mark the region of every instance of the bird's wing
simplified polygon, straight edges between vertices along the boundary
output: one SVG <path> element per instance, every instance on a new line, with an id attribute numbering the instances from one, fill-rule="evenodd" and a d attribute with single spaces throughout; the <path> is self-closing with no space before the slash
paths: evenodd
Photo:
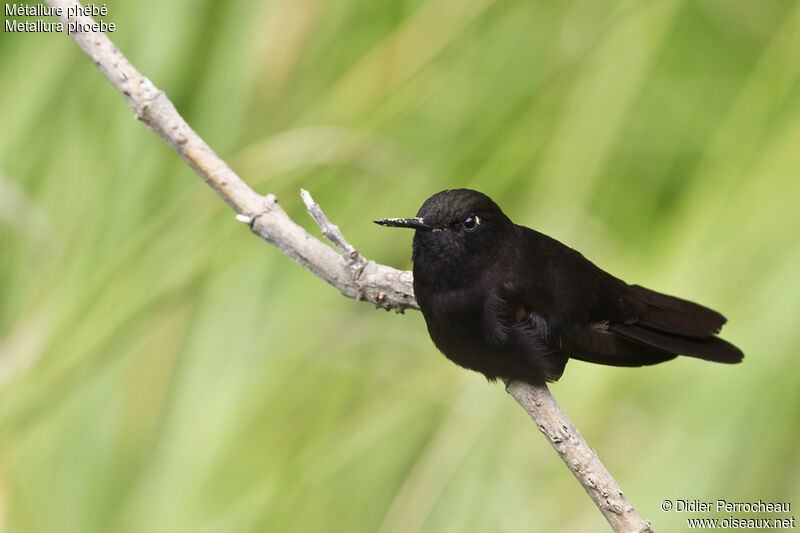
<path id="1" fill-rule="evenodd" d="M 564 337 L 562 341 L 564 350 L 568 352 L 572 358 L 598 364 L 633 367 L 656 364 L 675 358 L 676 353 L 643 343 L 618 334 L 609 329 L 610 323 L 600 322 Z"/>
<path id="2" fill-rule="evenodd" d="M 566 326 L 553 317 L 544 317 L 534 304 L 521 303 L 522 298 L 512 296 L 513 288 L 508 283 L 504 292 L 505 297 L 496 296 L 494 308 L 499 319 L 484 323 L 497 325 L 494 330 L 484 331 L 487 340 L 504 343 L 514 334 L 520 337 L 534 337 L 551 351 L 566 354 L 573 358 L 593 363 L 617 366 L 638 366 L 656 364 L 676 357 L 677 353 L 648 344 L 615 332 L 611 328 L 625 323 L 606 319 Z"/>
<path id="3" fill-rule="evenodd" d="M 696 303 L 656 292 L 637 285 L 632 286 L 619 282 L 614 290 L 616 297 L 603 306 L 597 306 L 591 310 L 594 320 L 589 326 L 565 332 L 565 344 L 572 357 L 591 362 L 619 366 L 638 366 L 658 363 L 682 355 L 723 363 L 737 363 L 743 359 L 743 354 L 737 347 L 716 336 L 726 319 L 719 313 Z"/>
<path id="4" fill-rule="evenodd" d="M 620 337 L 640 343 L 646 346 L 677 354 L 723 363 L 738 363 L 744 358 L 743 353 L 735 346 L 716 336 L 726 319 L 720 313 L 693 302 L 656 292 L 637 285 L 631 285 L 629 289 L 630 298 L 636 302 L 638 313 L 624 321 L 609 324 L 609 330 Z"/>
<path id="5" fill-rule="evenodd" d="M 618 366 L 638 366 L 658 363 L 682 355 L 724 363 L 735 363 L 743 360 L 743 354 L 738 348 L 716 336 L 726 319 L 719 313 L 696 303 L 656 292 L 637 285 L 629 285 L 599 268 L 576 251 L 549 237 L 525 228 L 523 237 L 528 240 L 528 248 L 540 252 L 517 257 L 520 262 L 500 291 L 510 309 L 520 308 L 542 317 L 552 335 L 549 341 L 575 358 L 596 363 Z M 530 274 L 518 276 L 518 272 Z"/>

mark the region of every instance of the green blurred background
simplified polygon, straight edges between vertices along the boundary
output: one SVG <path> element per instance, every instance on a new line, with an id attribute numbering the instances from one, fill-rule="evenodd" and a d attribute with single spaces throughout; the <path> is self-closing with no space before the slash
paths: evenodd
<path id="1" fill-rule="evenodd" d="M 723 335 L 746 351 L 743 365 L 721 366 L 684 358 L 648 369 L 614 369 L 573 362 L 552 391 L 641 513 L 660 531 L 686 531 L 686 514 L 661 512 L 662 499 L 800 501 L 800 207 L 800 5 L 796 1 L 712 0 L 615 1 L 423 0 L 119 1 L 108 3 L 116 44 L 138 69 L 169 95 L 188 122 L 255 190 L 275 194 L 292 217 L 318 235 L 298 196 L 306 187 L 365 257 L 409 269 L 411 232 L 389 231 L 370 223 L 376 217 L 413 215 L 427 196 L 446 187 L 473 187 L 490 194 L 514 220 L 557 237 L 629 282 L 696 299 L 730 318 Z M 521 408 L 498 386 L 450 364 L 432 347 L 419 312 L 395 315 L 343 297 L 254 236 L 163 142 L 134 119 L 125 102 L 66 34 L 1 34 L 0 42 L 0 530 L 18 532 L 441 532 L 606 531 L 606 523 Z"/>

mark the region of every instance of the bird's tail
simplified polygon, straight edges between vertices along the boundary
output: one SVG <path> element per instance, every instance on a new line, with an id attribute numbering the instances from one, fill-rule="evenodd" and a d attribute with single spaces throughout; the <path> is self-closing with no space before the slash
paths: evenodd
<path id="1" fill-rule="evenodd" d="M 655 292 L 637 285 L 632 285 L 633 293 L 645 303 L 645 310 L 635 323 L 627 324 L 614 324 L 609 327 L 610 331 L 626 339 L 677 355 L 683 355 L 721 363 L 739 363 L 745 355 L 736 346 L 716 336 L 726 320 L 720 313 L 693 302 Z"/>
<path id="2" fill-rule="evenodd" d="M 730 343 L 716 336 L 726 319 L 719 313 L 696 303 L 659 293 L 637 285 L 632 285 L 632 296 L 641 301 L 643 311 L 636 320 L 629 323 L 611 323 L 595 329 L 574 345 L 568 346 L 574 358 L 594 363 L 617 366 L 638 366 L 656 364 L 683 355 L 721 363 L 738 363 L 744 358 L 742 351 Z"/>

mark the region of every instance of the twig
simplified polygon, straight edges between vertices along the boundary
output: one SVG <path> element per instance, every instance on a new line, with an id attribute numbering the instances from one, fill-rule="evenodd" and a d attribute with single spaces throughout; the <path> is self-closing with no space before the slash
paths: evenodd
<path id="1" fill-rule="evenodd" d="M 72 37 L 115 87 L 122 93 L 137 118 L 166 141 L 237 214 L 237 219 L 248 224 L 253 233 L 275 246 L 306 269 L 341 291 L 344 295 L 368 301 L 379 307 L 401 311 L 408 308 L 418 309 L 413 293 L 412 274 L 366 260 L 346 241 L 338 227 L 332 224 L 305 190 L 301 193 L 309 212 L 338 253 L 314 237 L 291 220 L 272 195 L 260 196 L 235 174 L 185 122 L 165 94 L 139 73 L 102 32 L 73 32 Z M 546 386 L 538 387 L 512 381 L 506 389 L 529 414 L 588 493 L 616 532 L 650 532 L 649 523 L 639 518 L 614 480 L 557 404 Z M 79 5 L 75 0 L 46 0 L 50 6 L 62 8 L 65 15 L 58 18 L 67 25 L 72 19 L 85 25 L 94 23 L 90 17 L 79 16 L 69 19 L 65 16 L 69 7 Z"/>
<path id="2" fill-rule="evenodd" d="M 354 281 L 358 281 L 369 262 L 345 239 L 337 225 L 332 224 L 322 211 L 318 203 L 315 202 L 308 191 L 301 189 L 301 196 L 306 206 L 309 213 L 321 229 L 324 237 L 330 241 L 343 257 L 347 263 L 347 267 Z"/>

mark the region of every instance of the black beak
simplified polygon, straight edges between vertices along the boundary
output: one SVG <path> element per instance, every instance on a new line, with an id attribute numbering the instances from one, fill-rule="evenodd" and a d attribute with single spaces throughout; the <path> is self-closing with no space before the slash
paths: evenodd
<path id="1" fill-rule="evenodd" d="M 416 229 L 426 231 L 430 231 L 434 228 L 425 224 L 422 218 L 417 217 L 415 218 L 392 218 L 376 220 L 374 222 L 379 225 L 393 227 L 403 227 Z"/>

